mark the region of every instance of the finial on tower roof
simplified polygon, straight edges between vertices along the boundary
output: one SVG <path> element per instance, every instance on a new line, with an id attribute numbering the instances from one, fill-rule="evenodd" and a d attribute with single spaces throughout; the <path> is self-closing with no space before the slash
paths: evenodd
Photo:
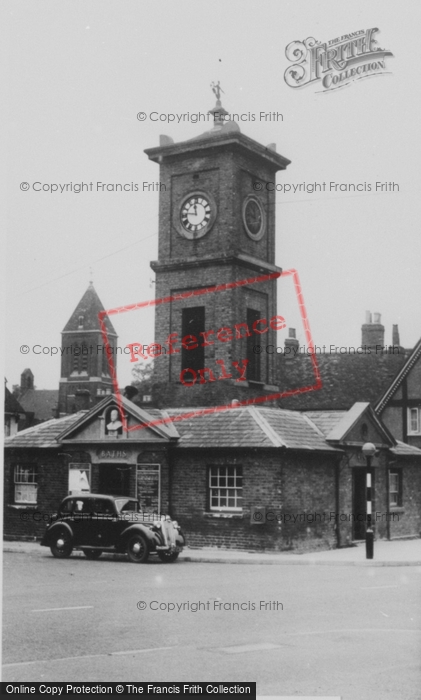
<path id="1" fill-rule="evenodd" d="M 229 114 L 223 107 L 221 103 L 220 96 L 221 92 L 225 94 L 220 85 L 220 80 L 216 84 L 212 81 L 211 86 L 212 90 L 216 97 L 216 104 L 213 109 L 209 110 L 209 114 L 212 114 L 214 119 L 214 125 L 216 126 L 225 123 L 224 117 Z"/>
<path id="2" fill-rule="evenodd" d="M 220 85 L 220 81 L 217 81 L 219 82 L 215 84 L 213 81 L 211 84 L 212 91 L 213 91 L 218 101 L 220 101 L 220 94 L 221 92 L 225 94 Z"/>

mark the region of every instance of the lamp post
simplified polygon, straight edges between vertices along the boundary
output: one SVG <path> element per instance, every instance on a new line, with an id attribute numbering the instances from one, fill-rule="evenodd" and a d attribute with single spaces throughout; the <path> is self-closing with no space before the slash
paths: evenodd
<path id="1" fill-rule="evenodd" d="M 362 448 L 362 452 L 366 458 L 366 535 L 366 559 L 373 559 L 374 551 L 374 533 L 372 527 L 372 482 L 371 461 L 376 452 L 376 446 L 372 443 L 365 443 Z"/>

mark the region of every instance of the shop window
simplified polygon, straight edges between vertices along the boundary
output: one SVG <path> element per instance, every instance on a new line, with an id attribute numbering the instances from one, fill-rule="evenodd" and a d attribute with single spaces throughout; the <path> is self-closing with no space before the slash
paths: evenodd
<path id="1" fill-rule="evenodd" d="M 14 468 L 14 499 L 15 503 L 24 504 L 36 504 L 37 500 L 38 478 L 37 469 L 36 465 L 16 465 Z"/>
<path id="2" fill-rule="evenodd" d="M 402 506 L 402 469 L 396 469 L 394 470 L 389 470 L 389 502 L 390 508 L 398 507 Z"/>
<path id="3" fill-rule="evenodd" d="M 91 474 L 90 473 L 91 465 L 88 463 L 69 463 L 69 495 L 77 495 L 86 493 L 90 493 Z"/>
<path id="4" fill-rule="evenodd" d="M 242 511 L 242 466 L 211 466 L 209 469 L 209 483 L 208 481 L 210 511 Z"/>

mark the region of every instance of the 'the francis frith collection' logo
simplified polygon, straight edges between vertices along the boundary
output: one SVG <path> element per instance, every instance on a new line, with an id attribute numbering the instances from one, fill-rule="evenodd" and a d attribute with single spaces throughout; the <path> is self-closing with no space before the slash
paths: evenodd
<path id="1" fill-rule="evenodd" d="M 310 37 L 303 41 L 294 41 L 287 45 L 285 52 L 287 59 L 294 63 L 284 72 L 284 78 L 287 85 L 293 88 L 303 87 L 315 82 L 321 81 L 324 92 L 342 87 L 355 80 L 386 74 L 385 57 L 394 57 L 391 52 L 378 47 L 374 36 L 379 30 L 375 28 L 361 30 L 341 36 L 324 43 Z"/>

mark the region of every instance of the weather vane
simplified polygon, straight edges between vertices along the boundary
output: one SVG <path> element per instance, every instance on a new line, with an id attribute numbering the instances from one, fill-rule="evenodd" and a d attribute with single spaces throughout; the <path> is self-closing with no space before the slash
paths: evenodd
<path id="1" fill-rule="evenodd" d="M 217 81 L 219 82 L 215 84 L 216 83 L 212 82 L 211 85 L 212 90 L 216 97 L 219 102 L 220 99 L 220 95 L 221 93 L 225 94 L 221 87 L 220 86 L 220 81 Z"/>

